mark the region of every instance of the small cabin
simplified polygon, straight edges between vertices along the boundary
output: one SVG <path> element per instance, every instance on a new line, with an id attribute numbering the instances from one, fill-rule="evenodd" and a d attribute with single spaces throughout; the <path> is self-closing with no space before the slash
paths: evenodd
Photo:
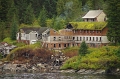
<path id="1" fill-rule="evenodd" d="M 90 10 L 86 15 L 82 17 L 85 22 L 102 22 L 106 21 L 106 14 L 102 11 L 104 10 Z"/>

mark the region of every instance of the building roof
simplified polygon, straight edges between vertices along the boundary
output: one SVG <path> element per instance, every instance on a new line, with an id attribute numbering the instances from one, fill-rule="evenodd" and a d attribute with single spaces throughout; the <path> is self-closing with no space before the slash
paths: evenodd
<path id="1" fill-rule="evenodd" d="M 35 31 L 39 33 L 40 34 L 41 34 L 49 28 L 47 27 L 27 27 L 25 28 L 21 28 L 21 30 L 25 32 L 27 34 L 28 34 L 32 31 Z"/>
<path id="2" fill-rule="evenodd" d="M 73 27 L 73 29 L 77 29 L 90 30 L 101 30 L 105 27 L 106 27 L 107 22 L 70 22 Z"/>
<path id="3" fill-rule="evenodd" d="M 98 14 L 102 14 L 100 13 L 104 11 L 102 10 L 91 10 L 83 17 L 81 18 L 96 18 L 96 17 L 100 15 Z"/>
<path id="4" fill-rule="evenodd" d="M 47 27 L 40 27 L 38 32 L 39 36 L 41 34 L 48 29 L 50 28 Z"/>
<path id="5" fill-rule="evenodd" d="M 39 28 L 33 27 L 28 27 L 24 28 L 20 28 L 27 34 L 28 34 L 32 31 L 39 31 Z"/>

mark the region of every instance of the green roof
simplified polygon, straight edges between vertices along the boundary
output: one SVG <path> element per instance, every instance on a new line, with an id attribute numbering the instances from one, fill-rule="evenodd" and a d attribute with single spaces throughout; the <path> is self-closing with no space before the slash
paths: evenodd
<path id="1" fill-rule="evenodd" d="M 77 29 L 90 30 L 101 30 L 105 27 L 106 27 L 107 22 L 70 22 L 70 23 L 73 27 L 73 29 Z"/>

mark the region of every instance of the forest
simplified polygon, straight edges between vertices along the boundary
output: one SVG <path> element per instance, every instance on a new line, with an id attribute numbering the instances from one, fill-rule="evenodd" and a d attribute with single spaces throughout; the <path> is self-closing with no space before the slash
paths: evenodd
<path id="1" fill-rule="evenodd" d="M 120 27 L 119 29 L 120 14 L 119 16 L 120 8 L 120 4 L 119 0 L 0 0 L 0 36 L 0 40 L 1 42 L 4 38 L 9 37 L 13 40 L 17 39 L 16 38 L 16 35 L 15 35 L 19 28 L 29 26 L 36 27 L 34 26 L 41 27 L 48 27 L 53 28 L 57 30 L 64 28 L 65 25 L 69 22 L 79 22 L 83 21 L 82 18 L 89 10 L 105 10 L 103 11 L 107 14 L 107 18 L 109 18 L 108 22 L 109 22 L 107 26 L 110 28 L 107 35 L 108 35 L 109 40 L 111 41 L 115 40 L 116 42 L 120 42 L 119 37 L 120 37 L 119 32 Z M 115 30 L 113 27 L 114 25 L 116 28 Z M 115 39 L 112 38 L 115 37 Z M 117 22 L 114 22 L 115 21 Z M 112 23 L 113 22 L 115 23 Z"/>
<path id="2" fill-rule="evenodd" d="M 107 2 L 106 4 L 106 0 L 0 0 L 0 30 L 1 28 L 0 37 L 0 41 L 7 37 L 11 37 L 14 41 L 15 39 L 15 34 L 22 24 L 24 27 L 25 25 L 32 26 L 45 27 L 49 27 L 53 28 L 57 30 L 63 28 L 66 24 L 67 23 L 71 21 L 82 21 L 82 19 L 81 17 L 86 14 L 89 10 L 96 10 L 101 9 L 101 10 L 105 9 Z M 12 31 L 12 30 L 16 30 L 17 31 Z"/>
<path id="3" fill-rule="evenodd" d="M 12 42 L 14 40 L 16 40 L 16 32 L 17 34 L 19 28 L 26 27 L 49 27 L 54 29 L 57 30 L 64 28 L 68 22 L 80 22 L 84 23 L 82 19 L 82 15 L 83 16 L 90 10 L 102 10 L 106 13 L 108 20 L 107 18 L 106 24 L 107 22 L 108 31 L 107 36 L 110 42 L 115 43 L 115 45 L 120 45 L 120 13 L 119 15 L 120 9 L 120 1 L 118 0 L 0 0 L 0 42 L 4 41 L 5 40 L 9 40 L 8 37 L 11 38 Z M 90 69 L 105 69 L 120 68 L 120 47 L 118 46 L 105 46 L 107 47 L 97 48 L 88 48 L 87 52 L 81 55 L 81 51 L 78 47 L 76 48 L 69 48 L 64 50 L 63 53 L 70 57 L 72 58 L 65 62 L 65 64 L 60 68 L 63 69 L 79 69 L 83 68 Z M 20 50 L 20 52 L 21 54 L 21 51 L 25 50 L 27 50 L 23 48 L 29 47 L 27 45 L 26 47 L 20 48 L 18 48 L 11 53 L 7 58 L 10 60 L 12 55 Z M 29 48 L 34 50 L 35 46 L 40 47 L 36 45 L 31 47 L 33 48 Z M 83 46 L 83 48 L 87 49 L 87 47 L 85 48 L 84 46 L 86 46 L 84 42 Z M 19 44 L 18 46 L 21 47 L 25 45 Z M 39 49 L 34 51 L 38 52 L 35 54 L 38 54 Z M 14 45 L 17 42 L 13 42 Z"/>

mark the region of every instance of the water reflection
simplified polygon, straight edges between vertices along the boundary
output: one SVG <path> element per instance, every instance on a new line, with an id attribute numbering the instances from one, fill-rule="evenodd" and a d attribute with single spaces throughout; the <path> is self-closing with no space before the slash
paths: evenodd
<path id="1" fill-rule="evenodd" d="M 120 79 L 120 75 L 83 75 L 75 73 L 26 73 L 12 74 L 8 73 L 10 74 L 2 74 L 0 75 L 0 79 Z"/>

